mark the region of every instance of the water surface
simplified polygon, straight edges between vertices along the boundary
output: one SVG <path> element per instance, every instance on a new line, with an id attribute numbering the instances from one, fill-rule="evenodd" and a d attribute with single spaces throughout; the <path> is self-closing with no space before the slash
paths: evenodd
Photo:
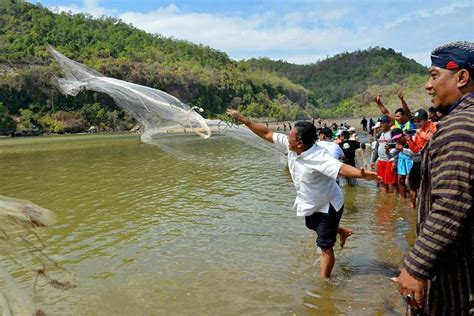
<path id="1" fill-rule="evenodd" d="M 48 254 L 77 274 L 77 288 L 67 291 L 61 291 L 42 285 L 37 288 L 38 305 L 51 315 L 344 315 L 401 315 L 405 306 L 389 278 L 397 274 L 405 251 L 414 238 L 415 212 L 408 208 L 406 201 L 379 194 L 374 183 L 361 182 L 358 187 L 344 187 L 346 206 L 342 222 L 355 230 L 342 251 L 336 246 L 336 264 L 331 282 L 320 281 L 314 233 L 306 229 L 304 221 L 291 210 L 295 192 L 289 173 L 279 161 L 267 153 L 225 136 L 203 140 L 192 135 L 174 136 L 168 140 L 177 153 L 190 153 L 187 159 L 181 159 L 155 146 L 139 144 L 137 135 L 86 135 L 0 139 L 0 194 L 30 200 L 58 214 L 58 223 L 40 233 L 46 244 Z M 32 295 L 33 274 L 19 271 L 6 257 L 2 257 L 2 266 L 15 275 L 25 290 Z"/>

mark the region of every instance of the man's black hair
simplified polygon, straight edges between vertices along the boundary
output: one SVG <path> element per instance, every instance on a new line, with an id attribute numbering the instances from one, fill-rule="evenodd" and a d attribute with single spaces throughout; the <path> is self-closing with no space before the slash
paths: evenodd
<path id="1" fill-rule="evenodd" d="M 324 134 L 327 138 L 331 139 L 333 134 L 333 133 L 330 129 L 326 127 L 327 128 L 322 128 L 319 132 L 319 134 Z"/>
<path id="2" fill-rule="evenodd" d="M 432 105 L 428 110 L 429 114 L 430 113 L 436 114 L 436 110 Z"/>
<path id="3" fill-rule="evenodd" d="M 295 123 L 294 127 L 296 131 L 296 139 L 302 141 L 305 146 L 309 148 L 310 147 L 312 147 L 315 142 L 317 138 L 316 127 L 311 122 L 303 121 L 299 121 Z"/>
<path id="4" fill-rule="evenodd" d="M 395 110 L 395 113 L 403 113 L 401 114 L 405 115 L 405 112 L 403 108 L 399 108 Z"/>
<path id="5" fill-rule="evenodd" d="M 348 140 L 350 137 L 350 133 L 347 131 L 342 131 L 340 135 L 344 137 L 344 139 Z"/>

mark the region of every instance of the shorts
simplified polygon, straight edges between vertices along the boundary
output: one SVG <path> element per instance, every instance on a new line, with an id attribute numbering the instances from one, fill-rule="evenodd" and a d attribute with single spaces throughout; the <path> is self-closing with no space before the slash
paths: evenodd
<path id="1" fill-rule="evenodd" d="M 391 161 L 379 161 L 381 160 L 377 161 L 377 175 L 381 177 L 382 179 L 382 183 L 386 185 L 393 185 L 398 183 L 396 171 L 392 170 L 393 162 Z"/>
<path id="2" fill-rule="evenodd" d="M 412 169 L 413 165 L 413 160 L 409 158 L 409 157 L 402 153 L 399 153 L 398 157 L 397 170 L 397 174 L 399 175 L 403 175 L 405 176 L 410 174 L 410 170 Z"/>
<path id="3" fill-rule="evenodd" d="M 315 212 L 311 215 L 305 217 L 305 223 L 307 228 L 316 231 L 317 235 L 316 243 L 321 249 L 325 249 L 332 248 L 335 244 L 338 231 L 338 226 L 344 210 L 344 206 L 337 212 L 331 204 L 328 213 Z"/>
<path id="4" fill-rule="evenodd" d="M 409 175 L 409 184 L 410 190 L 415 191 L 417 191 L 419 189 L 421 182 L 421 162 L 414 162 L 414 163 Z"/>

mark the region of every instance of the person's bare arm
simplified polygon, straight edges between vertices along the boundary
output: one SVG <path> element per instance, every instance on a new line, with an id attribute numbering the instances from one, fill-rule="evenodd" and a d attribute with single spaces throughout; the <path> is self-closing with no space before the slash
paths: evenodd
<path id="1" fill-rule="evenodd" d="M 410 121 L 413 117 L 409 108 L 404 98 L 404 94 L 402 90 L 401 89 L 398 93 L 398 96 L 402 104 L 403 109 L 406 116 Z"/>
<path id="2" fill-rule="evenodd" d="M 346 164 L 342 164 L 340 169 L 339 171 L 339 175 L 340 175 L 353 178 L 360 178 L 366 180 L 380 180 L 378 176 L 377 177 L 377 173 L 369 171 L 365 171 L 365 169 L 359 169 Z"/>
<path id="3" fill-rule="evenodd" d="M 233 118 L 238 122 L 244 124 L 254 133 L 260 137 L 268 141 L 273 143 L 273 131 L 268 128 L 264 125 L 253 122 L 250 118 L 246 117 L 239 112 L 238 111 L 230 109 L 226 111 L 227 115 Z"/>
<path id="4" fill-rule="evenodd" d="M 381 100 L 381 98 L 380 94 L 373 98 L 373 101 L 376 103 L 380 110 L 382 114 L 387 115 L 390 119 L 392 122 L 395 118 L 394 115 L 390 114 L 389 110 L 387 109 Z"/>

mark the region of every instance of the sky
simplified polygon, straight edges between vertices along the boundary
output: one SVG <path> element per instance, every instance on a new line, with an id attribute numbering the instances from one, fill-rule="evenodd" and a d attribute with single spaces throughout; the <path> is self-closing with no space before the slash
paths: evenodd
<path id="1" fill-rule="evenodd" d="M 230 58 L 237 60 L 262 57 L 300 64 L 314 63 L 322 59 L 344 52 L 350 52 L 375 47 L 391 48 L 409 58 L 413 59 L 426 66 L 430 65 L 430 51 L 439 45 L 458 40 L 466 40 L 474 42 L 474 0 L 459 0 L 455 1 L 437 0 L 424 1 L 416 0 L 344 0 L 258 0 L 200 0 L 153 1 L 141 0 L 130 1 L 120 0 L 42 0 L 29 2 L 39 3 L 55 12 L 64 11 L 87 13 L 95 17 L 112 16 L 145 31 L 208 46 L 228 54 Z"/>

